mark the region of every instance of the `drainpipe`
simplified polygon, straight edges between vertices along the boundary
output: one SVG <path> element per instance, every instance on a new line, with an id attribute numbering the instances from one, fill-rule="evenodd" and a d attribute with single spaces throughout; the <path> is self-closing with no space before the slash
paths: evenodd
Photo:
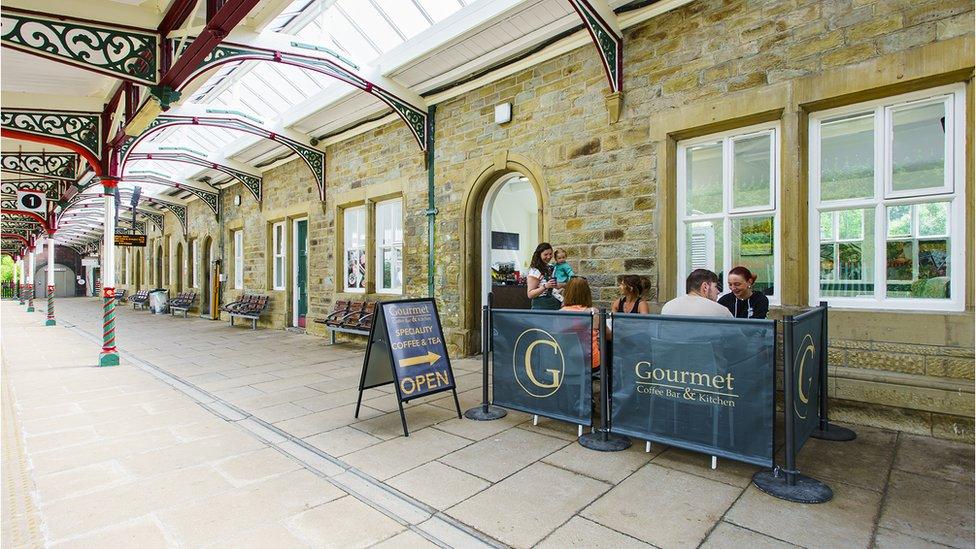
<path id="1" fill-rule="evenodd" d="M 428 182 L 428 206 L 425 212 L 428 219 L 428 297 L 433 298 L 435 291 L 435 218 L 438 212 L 435 206 L 434 191 L 434 117 L 436 109 L 436 105 L 430 105 L 428 109 L 428 123 L 429 127 L 427 139 L 427 160 Z"/>

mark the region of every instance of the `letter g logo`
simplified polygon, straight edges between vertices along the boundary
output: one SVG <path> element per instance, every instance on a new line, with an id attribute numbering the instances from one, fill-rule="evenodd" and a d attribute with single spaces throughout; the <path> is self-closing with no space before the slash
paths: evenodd
<path id="1" fill-rule="evenodd" d="M 524 331 L 516 341 L 513 353 L 513 364 L 515 379 L 525 392 L 533 397 L 544 398 L 554 394 L 560 387 L 564 377 L 565 363 L 562 350 L 552 335 L 541 329 L 533 328 Z"/>

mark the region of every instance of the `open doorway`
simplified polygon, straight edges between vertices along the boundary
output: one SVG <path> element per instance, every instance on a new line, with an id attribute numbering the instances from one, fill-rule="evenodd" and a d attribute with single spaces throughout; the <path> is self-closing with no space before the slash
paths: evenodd
<path id="1" fill-rule="evenodd" d="M 508 174 L 498 179 L 488 191 L 482 212 L 481 249 L 481 304 L 486 305 L 489 292 L 493 293 L 495 306 L 501 308 L 527 308 L 529 304 L 524 281 L 534 249 L 540 241 L 539 206 L 535 190 L 527 177 L 518 172 Z"/>
<path id="2" fill-rule="evenodd" d="M 157 246 L 155 254 L 155 272 L 154 283 L 156 288 L 160 288 L 163 287 L 163 250 L 161 245 Z"/>

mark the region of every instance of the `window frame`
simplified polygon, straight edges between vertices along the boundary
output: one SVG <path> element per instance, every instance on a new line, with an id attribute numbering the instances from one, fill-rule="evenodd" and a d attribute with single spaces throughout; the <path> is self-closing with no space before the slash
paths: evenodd
<path id="1" fill-rule="evenodd" d="M 272 224 L 272 251 L 271 255 L 272 261 L 272 289 L 276 291 L 282 291 L 286 289 L 285 263 L 287 234 L 286 236 L 286 225 L 284 221 L 280 221 Z M 277 283 L 280 276 L 281 284 Z"/>
<path id="2" fill-rule="evenodd" d="M 683 282 L 688 274 L 686 265 L 688 252 L 686 241 L 689 224 L 696 221 L 707 222 L 722 221 L 722 271 L 723 294 L 728 292 L 727 275 L 732 266 L 732 220 L 773 216 L 773 293 L 767 297 L 771 306 L 779 306 L 782 302 L 782 250 L 780 193 L 782 188 L 781 177 L 781 124 L 778 120 L 738 128 L 683 140 L 676 142 L 676 239 L 677 261 L 677 294 L 682 295 Z M 764 134 L 770 134 L 770 202 L 762 208 L 756 206 L 733 208 L 732 187 L 734 180 L 734 142 Z M 716 213 L 693 215 L 687 214 L 687 149 L 709 143 L 722 143 L 722 210 Z"/>
<path id="3" fill-rule="evenodd" d="M 356 288 L 348 286 L 348 273 L 349 267 L 348 258 L 348 251 L 352 249 L 362 250 L 368 263 L 369 260 L 369 240 L 367 237 L 366 232 L 368 225 L 368 213 L 366 204 L 361 203 L 354 205 L 349 205 L 342 208 L 343 224 L 343 228 L 341 236 L 342 250 L 342 291 L 346 293 L 358 293 L 363 294 L 367 293 L 368 279 L 368 264 L 363 275 L 364 288 Z M 348 215 L 352 212 L 362 212 L 362 230 L 361 247 L 358 246 L 354 247 L 350 245 Z"/>
<path id="4" fill-rule="evenodd" d="M 841 308 L 913 311 L 965 311 L 966 258 L 965 173 L 965 126 L 966 122 L 965 89 L 964 84 L 952 84 L 811 113 L 808 126 L 808 196 L 809 304 L 814 305 L 825 300 L 832 306 Z M 950 272 L 949 299 L 887 297 L 887 242 L 893 241 L 938 239 L 934 237 L 888 237 L 888 208 L 894 206 L 948 202 L 948 229 Z M 820 295 L 820 212 L 848 209 L 874 209 L 873 297 L 841 297 Z M 892 191 L 893 139 L 891 114 L 901 107 L 934 103 L 939 100 L 945 101 L 946 183 L 941 187 L 903 191 Z M 869 113 L 874 117 L 873 130 L 873 195 L 868 198 L 821 200 L 821 152 L 820 125 L 826 121 Z M 912 207 L 912 231 L 914 235 L 918 207 Z"/>
<path id="5" fill-rule="evenodd" d="M 403 291 L 402 279 L 403 275 L 403 229 L 404 221 L 402 196 L 389 199 L 374 203 L 374 233 L 373 246 L 375 293 L 382 294 L 402 295 Z M 386 205 L 399 203 L 400 221 L 399 230 L 401 237 L 398 243 L 394 237 L 394 243 L 390 245 L 382 244 L 382 236 L 380 228 L 381 219 L 380 210 Z M 401 281 L 400 286 L 394 286 L 387 288 L 383 286 L 383 252 L 388 249 L 393 250 L 399 248 L 401 261 L 400 265 Z M 395 232 L 397 229 L 392 227 Z"/>
<path id="6" fill-rule="evenodd" d="M 244 258 L 243 241 L 243 232 L 242 228 L 237 230 L 233 231 L 234 255 L 234 289 L 241 290 L 244 288 L 243 281 L 243 262 Z"/>

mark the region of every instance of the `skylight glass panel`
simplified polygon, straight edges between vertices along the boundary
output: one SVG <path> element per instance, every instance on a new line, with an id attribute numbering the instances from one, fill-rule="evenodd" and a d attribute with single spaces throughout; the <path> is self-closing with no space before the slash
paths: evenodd
<path id="1" fill-rule="evenodd" d="M 418 34 L 430 26 L 430 23 L 413 3 L 409 0 L 374 0 L 376 4 L 384 11 L 387 16 L 396 26 L 401 33 L 408 39 Z"/>
<path id="2" fill-rule="evenodd" d="M 435 23 L 441 21 L 460 9 L 462 7 L 458 0 L 417 0 L 429 16 L 433 19 Z"/>
<path id="3" fill-rule="evenodd" d="M 325 34 L 343 50 L 341 53 L 360 63 L 367 63 L 377 57 L 381 52 L 359 32 L 355 28 L 350 20 L 345 17 L 339 10 L 330 9 L 322 14 L 320 24 L 323 34 L 308 37 L 313 40 L 320 41 Z"/>

